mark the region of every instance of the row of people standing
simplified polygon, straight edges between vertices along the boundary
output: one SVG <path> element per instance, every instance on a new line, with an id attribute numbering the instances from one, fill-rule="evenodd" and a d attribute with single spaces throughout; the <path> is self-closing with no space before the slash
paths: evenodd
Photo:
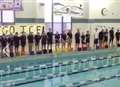
<path id="1" fill-rule="evenodd" d="M 25 32 L 22 32 L 20 36 L 17 31 L 14 36 L 11 32 L 9 35 L 7 35 L 3 34 L 0 38 L 1 46 L 1 52 L 3 55 L 3 51 L 8 45 L 10 53 L 11 54 L 15 53 L 15 55 L 19 55 L 20 52 L 19 51 L 20 47 L 21 49 L 21 55 L 24 55 L 26 52 L 26 46 L 28 46 L 28 50 L 30 54 L 34 51 L 34 44 L 35 46 L 35 51 L 36 53 L 40 51 L 40 50 L 44 51 L 42 50 L 46 50 L 48 51 L 53 49 L 53 44 L 55 44 L 55 49 L 60 48 L 60 44 L 62 45 L 62 49 L 66 48 L 66 47 L 70 49 L 72 48 L 73 35 L 71 30 L 66 33 L 64 32 L 61 34 L 60 35 L 57 31 L 56 34 L 53 34 L 53 32 L 50 32 L 50 31 L 46 33 L 43 29 L 42 33 L 41 35 L 38 31 L 36 35 L 33 35 L 32 31 L 31 33 L 30 31 L 29 35 L 25 35 L 27 34 Z M 87 43 L 89 47 L 90 38 L 90 34 L 88 30 L 86 35 L 85 37 L 83 33 L 81 36 L 81 38 L 82 38 L 80 42 L 80 34 L 79 30 L 78 30 L 75 35 L 75 39 L 76 47 L 79 48 L 79 45 L 81 41 L 83 45 L 84 44 L 87 42 Z M 85 39 L 86 37 L 86 42 L 85 43 Z M 54 42 L 56 43 L 53 43 Z"/>
<path id="2" fill-rule="evenodd" d="M 1 49 L 1 53 L 3 56 L 3 50 L 7 48 L 5 47 L 9 47 L 10 54 L 15 55 L 13 54 L 17 55 L 15 56 L 20 55 L 19 52 L 20 54 L 19 49 L 21 48 L 21 55 L 24 55 L 26 52 L 26 47 L 28 44 L 28 50 L 30 55 L 34 50 L 34 44 L 35 46 L 35 51 L 36 53 L 40 51 L 40 50 L 44 51 L 43 50 L 51 51 L 50 50 L 52 51 L 53 47 L 53 39 L 56 39 L 55 40 L 55 47 L 56 49 L 60 47 L 60 43 L 62 39 L 62 47 L 65 47 L 66 43 L 67 35 L 64 33 L 63 33 L 60 35 L 57 31 L 55 35 L 52 34 L 54 33 L 50 31 L 46 33 L 43 29 L 41 36 L 39 32 L 38 31 L 36 35 L 33 35 L 33 32 L 30 32 L 29 35 L 25 35 L 27 34 L 25 32 L 22 32 L 20 36 L 17 31 L 14 36 L 11 32 L 9 35 L 2 34 L 4 35 L 0 36 Z M 71 47 L 72 39 L 72 35 L 71 30 L 68 34 L 68 37 L 70 37 L 69 42 L 70 45 L 68 46 Z M 40 45 L 41 43 L 41 47 L 40 49 Z M 54 38 L 52 37 L 54 36 Z"/>
<path id="3" fill-rule="evenodd" d="M 94 38 L 94 44 L 95 48 L 103 48 L 105 46 L 112 46 L 115 38 L 116 38 L 116 45 L 119 45 L 120 36 L 120 32 L 118 29 L 116 33 L 113 28 L 109 30 L 107 29 L 104 30 L 103 28 L 100 32 L 98 28 L 96 28 L 94 33 L 94 37 L 92 37 L 92 33 L 89 32 L 91 31 L 88 31 L 80 33 L 80 29 L 77 29 L 77 32 L 73 35 L 72 31 L 71 30 L 66 33 L 66 32 L 61 33 L 63 34 L 59 34 L 57 31 L 56 34 L 52 34 L 54 33 L 50 31 L 49 32 L 45 32 L 44 29 L 41 34 L 38 31 L 36 35 L 32 35 L 34 34 L 31 32 L 27 36 L 25 32 L 22 32 L 20 36 L 17 31 L 14 36 L 12 33 L 8 35 L 3 34 L 0 38 L 1 46 L 1 52 L 3 55 L 3 49 L 5 49 L 8 44 L 9 49 L 11 54 L 14 53 L 16 54 L 14 55 L 19 55 L 19 49 L 21 46 L 21 55 L 24 55 L 26 52 L 26 46 L 28 46 L 28 50 L 30 54 L 34 51 L 34 44 L 35 46 L 35 51 L 36 53 L 40 51 L 41 50 L 46 50 L 48 51 L 53 49 L 53 44 L 55 44 L 55 49 L 60 48 L 60 44 L 62 47 L 62 49 L 66 48 L 66 47 L 70 49 L 75 46 L 72 46 L 73 44 L 74 39 L 75 41 L 75 45 L 77 51 L 81 46 L 82 49 L 85 45 L 89 50 L 90 46 L 91 38 Z"/>
<path id="4" fill-rule="evenodd" d="M 40 41 L 41 39 L 42 50 L 45 49 L 46 49 L 46 44 L 48 44 L 47 47 L 48 49 L 52 49 L 52 34 L 53 36 L 52 32 L 48 32 L 46 36 L 45 32 L 41 33 L 43 34 L 41 36 L 39 32 L 34 36 L 32 32 L 29 33 L 29 35 L 26 35 L 25 31 L 24 33 L 23 31 L 21 35 L 17 34 L 19 33 L 17 31 L 14 36 L 12 33 L 8 35 L 2 34 L 4 35 L 0 36 L 1 50 L 1 54 L 3 54 L 3 50 L 6 49 L 7 45 L 9 48 L 10 53 L 12 53 L 12 55 L 15 51 L 15 55 L 20 55 L 19 49 L 21 46 L 21 55 L 24 55 L 26 52 L 26 47 L 28 44 L 28 49 L 29 53 L 33 52 L 34 45 L 35 43 L 35 49 L 37 53 L 40 49 Z"/>
<path id="5" fill-rule="evenodd" d="M 115 43 L 114 43 L 116 40 L 116 46 L 119 46 L 120 44 L 120 30 L 118 29 L 115 33 L 115 30 L 113 26 L 110 30 L 106 29 L 102 29 L 100 32 L 98 28 L 96 28 L 94 35 L 94 44 L 95 48 L 96 48 L 100 47 L 98 48 L 104 48 L 113 47 Z"/>

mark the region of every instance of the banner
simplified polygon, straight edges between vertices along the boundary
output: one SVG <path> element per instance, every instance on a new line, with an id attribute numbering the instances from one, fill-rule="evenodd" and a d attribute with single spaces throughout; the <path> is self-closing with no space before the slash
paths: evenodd
<path id="1" fill-rule="evenodd" d="M 14 0 L 14 10 L 19 11 L 23 10 L 22 4 L 22 0 Z"/>
<path id="2" fill-rule="evenodd" d="M 8 9 L 6 10 L 10 9 L 8 10 L 13 9 L 14 5 L 14 0 L 0 0 L 0 10 L 5 10 Z"/>
<path id="3" fill-rule="evenodd" d="M 2 24 L 14 24 L 15 22 L 15 12 L 12 10 L 3 10 L 2 13 Z"/>
<path id="4" fill-rule="evenodd" d="M 23 10 L 22 5 L 22 0 L 0 0 L 0 10 L 12 10 L 19 11 Z"/>
<path id="5" fill-rule="evenodd" d="M 43 24 L 16 24 L 14 25 L 10 25 L 6 26 L 8 25 L 4 26 L 0 26 L 0 35 L 4 34 L 3 33 L 7 35 L 9 35 L 11 33 L 15 34 L 15 32 L 19 32 L 17 33 L 21 34 L 21 32 L 26 32 L 24 33 L 29 34 L 29 32 L 33 32 L 33 34 L 36 34 L 37 32 L 41 33 L 44 26 L 45 27 L 45 25 Z M 46 29 L 47 28 L 45 28 L 45 29 Z"/>
<path id="6" fill-rule="evenodd" d="M 71 0 L 53 0 L 53 4 L 54 2 L 53 7 L 53 11 L 54 15 L 59 15 L 63 16 L 67 14 L 68 15 L 72 16 L 72 17 L 76 16 L 74 17 L 79 16 L 77 17 L 82 16 L 83 16 L 83 2 L 79 0 L 73 0 L 75 1 Z"/>
<path id="7" fill-rule="evenodd" d="M 0 2 L 0 10 L 10 10 L 14 8 L 14 4 L 11 2 Z"/>

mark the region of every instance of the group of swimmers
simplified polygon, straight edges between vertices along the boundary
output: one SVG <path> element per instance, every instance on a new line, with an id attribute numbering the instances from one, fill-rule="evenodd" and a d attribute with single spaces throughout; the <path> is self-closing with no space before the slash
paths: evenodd
<path id="1" fill-rule="evenodd" d="M 99 48 L 97 47 L 102 48 L 109 48 L 114 46 L 114 43 L 116 43 L 116 46 L 119 47 L 120 45 L 120 31 L 118 28 L 116 32 L 113 26 L 110 30 L 106 29 L 103 29 L 100 31 L 99 32 L 97 27 L 94 34 L 94 44 L 95 48 Z"/>
<path id="2" fill-rule="evenodd" d="M 112 47 L 115 39 L 117 47 L 118 46 L 120 46 L 120 32 L 118 29 L 115 33 L 113 26 L 110 30 L 106 29 L 102 29 L 100 32 L 98 28 L 96 28 L 94 33 L 94 37 L 90 34 L 93 34 L 89 31 L 83 32 L 81 34 L 80 29 L 77 29 L 77 32 L 73 35 L 72 31 L 70 30 L 66 33 L 67 32 L 62 32 L 62 34 L 59 34 L 57 31 L 54 35 L 52 31 L 45 32 L 43 28 L 41 35 L 38 31 L 34 36 L 33 32 L 30 32 L 27 36 L 25 32 L 22 32 L 20 36 L 17 31 L 14 36 L 11 32 L 9 35 L 2 34 L 4 35 L 0 36 L 1 49 L 1 53 L 3 56 L 3 50 L 8 46 L 10 52 L 9 52 L 11 56 L 24 55 L 26 54 L 26 46 L 28 46 L 28 50 L 29 54 L 33 54 L 34 52 L 39 53 L 48 53 L 46 52 L 52 53 L 52 50 L 55 46 L 55 50 L 57 50 L 57 48 L 61 48 L 61 46 L 63 50 L 65 48 L 72 49 L 74 47 L 76 48 L 74 49 L 78 50 L 83 48 L 86 47 L 86 49 L 89 49 L 90 47 L 91 38 L 94 38 L 94 46 L 96 49 L 99 48 L 105 48 Z M 73 47 L 73 43 L 75 43 L 75 46 L 74 45 Z M 35 47 L 35 52 L 34 50 Z"/>

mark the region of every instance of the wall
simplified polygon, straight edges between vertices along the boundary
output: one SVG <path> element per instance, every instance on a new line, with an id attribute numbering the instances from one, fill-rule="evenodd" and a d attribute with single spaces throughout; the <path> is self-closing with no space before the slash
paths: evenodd
<path id="1" fill-rule="evenodd" d="M 82 4 L 84 9 L 83 10 L 84 13 L 83 16 L 75 16 L 75 15 L 72 17 L 76 18 L 80 18 L 89 19 L 87 18 L 94 19 L 116 19 L 120 18 L 120 13 L 119 9 L 120 10 L 119 6 L 120 2 L 119 0 L 101 0 L 97 2 L 99 3 L 95 2 L 98 0 L 74 0 L 74 4 L 72 0 L 69 1 L 67 0 L 66 1 L 62 0 L 60 1 L 66 5 L 68 5 L 68 1 L 69 2 L 69 5 L 74 5 L 79 6 L 77 5 Z M 44 16 L 44 6 L 40 5 L 40 2 L 43 0 L 23 0 L 23 11 L 20 11 L 16 12 L 16 18 L 42 18 L 43 20 Z M 102 12 L 103 14 L 103 15 L 101 14 Z M 103 9 L 104 8 L 106 9 Z"/>
<path id="2" fill-rule="evenodd" d="M 97 3 L 93 2 L 94 0 L 91 1 L 91 0 L 88 1 L 89 0 L 74 0 L 74 3 L 81 4 L 82 2 L 84 9 L 84 15 L 82 16 L 75 16 L 75 14 L 73 18 L 76 18 L 77 22 L 74 22 L 73 20 L 73 33 L 75 33 L 77 29 L 77 28 L 81 28 L 80 29 L 81 32 L 85 32 L 86 30 L 90 30 L 90 31 L 92 35 L 96 27 L 101 26 L 105 26 L 109 28 L 108 26 L 112 27 L 112 26 L 116 28 L 114 29 L 118 29 L 120 26 L 120 7 L 119 9 L 120 1 L 118 0 L 98 0 L 100 1 L 96 0 L 97 2 L 98 1 Z M 40 3 L 40 0 L 27 0 L 23 0 L 23 11 L 16 12 L 16 18 L 21 20 L 17 20 L 17 24 L 14 26 L 25 25 L 23 24 L 30 26 L 30 25 L 34 25 L 35 22 L 37 23 L 41 23 L 40 21 L 34 21 L 31 19 L 44 19 L 44 6 L 42 6 L 38 3 Z M 99 4 L 103 1 L 109 1 L 107 2 L 103 5 L 104 4 Z M 63 0 L 62 1 L 66 4 L 68 4 L 67 1 Z M 87 22 L 81 19 L 88 19 Z M 93 4 L 96 6 L 95 8 L 93 5 Z M 100 13 L 103 11 L 103 14 Z M 92 40 L 94 39 L 92 38 L 91 38 Z M 93 43 L 90 44 L 93 45 Z M 70 1 L 73 2 L 72 0 Z M 93 20 L 88 20 L 91 19 Z M 109 20 L 104 20 L 107 19 Z M 42 1 L 44 0 L 41 0 Z M 103 9 L 104 8 L 106 9 Z M 27 18 L 29 19 L 26 19 Z M 30 19 L 32 20 L 29 20 Z M 43 21 L 42 22 L 43 24 Z"/>
<path id="3" fill-rule="evenodd" d="M 23 7 L 23 11 L 20 11 L 16 12 L 16 18 L 43 18 L 43 12 L 44 14 L 43 10 L 44 10 L 42 6 L 40 6 L 40 4 L 36 1 L 38 0 L 24 0 L 22 1 Z"/>
<path id="4" fill-rule="evenodd" d="M 98 1 L 98 3 L 102 3 L 101 4 L 97 4 L 97 1 L 97 0 L 96 1 L 95 0 L 92 1 L 94 1 L 96 2 L 92 3 L 91 1 L 90 6 L 90 18 L 93 19 L 116 19 L 120 18 L 120 13 L 119 9 L 120 11 L 119 4 L 120 6 L 120 1 L 118 0 L 102 0 Z M 102 1 L 103 3 L 100 2 Z"/>

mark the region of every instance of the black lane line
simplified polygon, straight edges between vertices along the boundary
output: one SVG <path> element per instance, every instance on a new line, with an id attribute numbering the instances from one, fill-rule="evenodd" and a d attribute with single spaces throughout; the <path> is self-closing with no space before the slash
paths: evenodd
<path id="1" fill-rule="evenodd" d="M 95 68 L 88 70 L 78 71 L 65 74 L 58 75 L 58 74 L 46 77 L 49 79 L 52 79 L 58 77 L 64 77 L 66 75 L 71 76 L 69 75 L 77 74 L 83 72 L 92 71 L 93 70 L 97 70 L 98 69 L 99 70 L 100 69 L 112 67 L 112 65 L 108 65 L 110 66 L 103 67 L 101 68 L 99 67 L 95 69 Z M 41 81 L 43 81 L 47 78 L 44 77 L 40 78 L 31 80 L 27 80 L 22 82 L 16 83 L 15 86 L 18 86 L 26 84 L 33 83 Z M 120 64 L 115 64 L 117 65 L 113 65 L 115 66 L 119 66 Z"/>
<path id="2" fill-rule="evenodd" d="M 65 66 L 69 65 L 68 66 L 72 64 L 86 63 L 92 61 L 102 60 L 109 59 L 107 57 L 103 57 L 101 60 L 101 58 L 97 58 L 94 60 L 89 59 L 84 62 L 83 60 L 79 60 L 79 62 L 74 63 L 71 61 L 68 62 L 68 64 L 59 63 L 57 64 L 59 65 L 53 66 L 53 64 L 45 64 L 48 66 L 41 68 L 41 70 L 48 69 L 61 66 Z M 34 66 L 34 69 L 28 70 L 23 70 L 21 71 L 8 73 L 0 75 L 1 76 L 3 77 L 9 75 L 17 74 L 29 72 L 36 71 L 40 70 L 40 68 L 35 68 L 39 66 Z M 119 57 L 120 57 L 120 56 L 111 56 L 111 59 L 115 59 Z"/>

